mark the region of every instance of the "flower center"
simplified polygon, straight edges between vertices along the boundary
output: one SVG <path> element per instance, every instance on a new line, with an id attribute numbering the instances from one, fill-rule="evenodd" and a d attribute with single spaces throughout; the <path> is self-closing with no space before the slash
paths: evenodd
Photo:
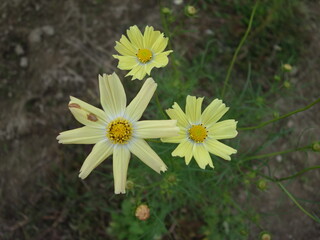
<path id="1" fill-rule="evenodd" d="M 129 139 L 131 138 L 133 129 L 132 126 L 132 124 L 126 120 L 121 118 L 118 118 L 109 123 L 108 127 L 107 128 L 107 132 L 106 134 L 109 139 L 115 144 L 126 144 Z"/>
<path id="2" fill-rule="evenodd" d="M 153 56 L 151 51 L 147 49 L 139 49 L 137 54 L 136 55 L 141 63 L 145 63 L 149 62 L 152 58 L 152 56 Z"/>
<path id="3" fill-rule="evenodd" d="M 192 127 L 188 130 L 189 134 L 189 138 L 198 143 L 202 142 L 206 139 L 207 135 L 207 131 L 205 127 L 201 124 L 199 125 L 192 125 Z"/>

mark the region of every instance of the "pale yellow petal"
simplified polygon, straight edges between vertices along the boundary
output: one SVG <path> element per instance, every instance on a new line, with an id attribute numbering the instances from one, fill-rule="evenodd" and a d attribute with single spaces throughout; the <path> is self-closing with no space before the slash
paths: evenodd
<path id="1" fill-rule="evenodd" d="M 131 26 L 127 31 L 127 35 L 129 39 L 134 46 L 139 49 L 142 49 L 143 47 L 143 36 L 141 32 L 137 26 L 135 25 L 133 26 Z"/>
<path id="2" fill-rule="evenodd" d="M 134 46 L 128 39 L 126 36 L 122 35 L 121 40 L 120 38 L 120 43 L 125 47 L 131 52 L 135 55 L 137 53 L 138 49 L 138 47 Z"/>
<path id="3" fill-rule="evenodd" d="M 141 117 L 146 108 L 150 101 L 157 87 L 157 85 L 152 78 L 148 78 L 143 85 L 141 89 L 134 99 L 131 102 L 126 109 L 125 114 L 130 120 L 135 121 L 139 120 Z"/>
<path id="4" fill-rule="evenodd" d="M 151 72 L 152 68 L 153 70 L 154 65 L 150 64 L 145 64 L 143 65 L 144 69 L 144 72 L 149 76 Z"/>
<path id="5" fill-rule="evenodd" d="M 214 139 L 207 139 L 204 144 L 205 144 L 206 149 L 211 153 L 222 158 L 226 160 L 231 160 L 230 154 L 234 154 L 238 151 Z"/>
<path id="6" fill-rule="evenodd" d="M 187 153 L 191 151 L 192 151 L 193 145 L 193 144 L 190 140 L 186 139 L 182 141 L 172 153 L 172 156 L 177 156 L 182 157 L 186 156 Z"/>
<path id="7" fill-rule="evenodd" d="M 157 54 L 158 55 L 163 55 L 168 56 L 171 52 L 172 54 L 173 50 L 169 50 L 165 51 L 161 53 Z"/>
<path id="8" fill-rule="evenodd" d="M 124 56 L 135 56 L 135 53 L 130 51 L 131 50 L 129 50 L 122 44 L 117 41 L 116 42 L 116 46 L 114 47 L 116 51 L 120 54 Z M 113 55 L 113 57 L 117 58 L 114 56 L 116 56 L 118 55 Z"/>
<path id="9" fill-rule="evenodd" d="M 140 64 L 136 66 L 131 70 L 131 71 L 127 73 L 126 77 L 129 76 L 135 76 L 137 73 L 138 72 L 144 69 L 142 69 L 143 67 L 144 66 Z"/>
<path id="10" fill-rule="evenodd" d="M 143 139 L 134 139 L 128 146 L 131 152 L 147 165 L 155 171 L 159 173 L 161 172 L 159 171 L 166 171 L 167 167 L 163 161 L 160 158 Z"/>
<path id="11" fill-rule="evenodd" d="M 157 53 L 155 54 L 163 52 L 166 47 L 168 43 L 168 38 L 165 38 L 163 33 L 161 33 L 153 44 L 151 48 L 152 52 Z"/>
<path id="12" fill-rule="evenodd" d="M 62 132 L 57 136 L 57 139 L 59 143 L 66 144 L 94 144 L 104 139 L 105 137 L 105 131 L 104 129 L 94 128 L 85 126 L 80 128 L 79 128 Z"/>
<path id="13" fill-rule="evenodd" d="M 193 156 L 193 152 L 194 144 L 190 150 L 189 148 L 187 152 L 186 150 L 185 157 L 185 161 L 186 165 L 190 165 L 189 164 Z"/>
<path id="14" fill-rule="evenodd" d="M 219 122 L 218 122 L 214 124 L 210 126 L 212 127 L 207 128 L 208 132 L 209 132 L 209 136 L 213 138 L 218 140 L 221 139 L 227 139 L 236 137 L 238 133 L 236 129 L 237 123 L 235 120 L 231 119 L 232 120 L 226 120 Z"/>
<path id="15" fill-rule="evenodd" d="M 128 76 L 132 76 L 132 80 L 139 79 L 137 80 L 142 80 L 145 76 L 148 73 L 146 73 L 144 65 L 139 64 L 133 68 L 126 76 L 126 77 Z"/>
<path id="16" fill-rule="evenodd" d="M 186 139 L 183 141 L 181 141 L 181 142 L 172 153 L 172 156 L 176 156 L 185 157 L 185 162 L 187 166 L 190 162 L 192 158 L 193 154 L 194 144 L 190 141 Z"/>
<path id="17" fill-rule="evenodd" d="M 123 34 L 119 42 L 116 42 L 115 50 L 119 52 L 121 55 L 128 56 L 135 56 L 135 55 L 137 52 L 137 48 L 134 47 L 127 38 Z"/>
<path id="18" fill-rule="evenodd" d="M 105 113 L 105 112 L 100 109 L 97 108 L 74 97 L 70 96 L 70 101 L 68 105 L 69 109 L 76 119 L 81 123 L 87 126 L 93 127 L 96 128 L 103 128 L 106 124 L 108 120 L 108 118 Z"/>
<path id="19" fill-rule="evenodd" d="M 188 94 L 186 101 L 186 115 L 189 121 L 194 124 L 200 123 L 201 114 L 201 110 L 202 102 L 204 98 L 197 98 L 193 96 L 189 96 Z"/>
<path id="20" fill-rule="evenodd" d="M 111 75 L 102 74 L 104 75 L 102 76 L 99 75 L 99 80 L 100 96 L 101 104 L 105 112 L 112 118 L 114 118 L 118 116 L 122 116 L 125 110 L 126 104 L 126 97 L 124 89 L 122 84 L 119 78 L 115 72 Z"/>
<path id="21" fill-rule="evenodd" d="M 186 131 L 184 130 L 179 129 L 181 130 L 179 131 L 177 136 L 171 137 L 167 137 L 161 138 L 162 143 L 163 142 L 174 143 L 179 143 L 183 141 L 183 140 L 187 138 Z"/>
<path id="22" fill-rule="evenodd" d="M 177 120 L 177 125 L 184 128 L 188 127 L 190 124 L 185 114 L 177 103 L 175 102 L 172 107 L 172 109 L 167 109 L 166 112 L 171 119 L 173 119 Z"/>
<path id="23" fill-rule="evenodd" d="M 210 103 L 204 111 L 201 117 L 201 120 L 203 124 L 207 127 L 209 127 L 216 123 L 228 110 L 229 108 L 224 105 L 221 100 L 217 99 L 215 99 Z"/>
<path id="24" fill-rule="evenodd" d="M 173 137 L 178 135 L 179 129 L 176 125 L 177 120 L 147 120 L 143 121 L 140 121 L 135 124 L 135 135 L 139 138 L 145 138 L 143 139 L 150 138 L 172 137 Z"/>
<path id="25" fill-rule="evenodd" d="M 167 65 L 169 61 L 168 56 L 169 53 L 173 51 L 168 51 L 166 52 L 160 53 L 155 55 L 153 59 L 150 64 L 151 64 L 155 67 L 159 68 L 163 67 Z"/>
<path id="26" fill-rule="evenodd" d="M 113 157 L 113 165 L 114 185 L 114 190 L 115 194 L 125 193 L 125 189 L 127 176 L 128 167 L 130 158 L 130 152 L 127 147 L 123 146 L 116 146 L 115 148 L 114 146 Z"/>
<path id="27" fill-rule="evenodd" d="M 160 35 L 161 34 L 160 31 L 154 31 L 153 27 L 151 26 L 146 26 L 143 37 L 144 48 L 148 49 L 152 49 L 151 48 L 156 41 Z"/>
<path id="28" fill-rule="evenodd" d="M 139 67 L 140 65 L 140 70 L 136 72 L 136 74 L 134 75 L 132 80 L 136 79 L 141 80 L 147 75 L 147 69 L 145 64 L 141 65 L 141 64 L 136 67 Z"/>
<path id="29" fill-rule="evenodd" d="M 87 157 L 84 162 L 80 170 L 79 178 L 85 179 L 92 171 L 95 168 L 109 156 L 113 153 L 112 152 L 113 148 L 111 143 L 105 140 L 98 142 L 93 148 L 91 152 Z"/>
<path id="30" fill-rule="evenodd" d="M 130 70 L 139 65 L 139 61 L 138 63 L 136 56 L 125 56 L 113 55 L 113 57 L 119 60 L 118 66 L 117 67 L 122 70 Z"/>
<path id="31" fill-rule="evenodd" d="M 214 168 L 212 161 L 212 160 L 208 151 L 203 144 L 195 144 L 194 147 L 193 151 L 194 157 L 196 161 L 200 168 L 205 169 L 206 165 L 208 165 L 208 163 L 210 167 Z"/>

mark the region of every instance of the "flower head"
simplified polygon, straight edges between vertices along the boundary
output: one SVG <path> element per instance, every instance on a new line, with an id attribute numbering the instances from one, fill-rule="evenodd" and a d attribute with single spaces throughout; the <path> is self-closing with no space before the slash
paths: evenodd
<path id="1" fill-rule="evenodd" d="M 146 204 L 143 204 L 139 205 L 136 209 L 135 215 L 139 220 L 143 221 L 147 220 L 150 216 L 150 209 Z"/>
<path id="2" fill-rule="evenodd" d="M 91 152 L 85 160 L 80 170 L 79 178 L 85 179 L 91 172 L 95 168 L 109 156 L 113 154 L 113 169 L 115 193 L 125 193 L 127 171 L 130 158 L 130 152 L 135 155 L 148 166 L 157 172 L 166 171 L 166 166 L 157 154 L 149 147 L 144 138 L 155 138 L 175 136 L 179 131 L 175 120 L 150 120 L 138 121 L 141 117 L 156 89 L 157 85 L 152 78 L 148 78 L 143 85 L 140 91 L 126 108 L 126 97 L 123 86 L 117 75 L 115 73 L 108 75 L 99 76 L 100 99 L 103 110 L 97 108 L 72 96 L 69 105 L 69 109 L 77 120 L 86 126 L 60 133 L 58 137 L 59 143 L 68 144 L 95 144 Z"/>
<path id="3" fill-rule="evenodd" d="M 163 33 L 160 33 L 160 31 L 154 31 L 153 27 L 149 26 L 145 26 L 145 30 L 143 36 L 139 28 L 135 25 L 128 30 L 127 29 L 127 33 L 128 39 L 126 36 L 122 35 L 120 42 L 116 42 L 115 50 L 122 55 L 113 55 L 113 57 L 119 60 L 118 68 L 122 70 L 132 70 L 125 76 L 132 76 L 132 80 L 137 79 L 142 80 L 146 74 L 150 75 L 151 70 L 155 67 L 158 68 L 166 66 L 168 63 L 168 56 L 173 50 L 164 51 L 168 43 L 168 38 L 164 37 Z"/>
<path id="4" fill-rule="evenodd" d="M 189 164 L 193 156 L 201 169 L 204 168 L 208 165 L 213 168 L 214 167 L 209 152 L 226 160 L 231 160 L 230 155 L 238 151 L 222 143 L 217 140 L 233 138 L 237 135 L 236 126 L 237 122 L 234 120 L 226 120 L 218 122 L 221 117 L 230 109 L 224 105 L 222 101 L 217 99 L 213 100 L 209 106 L 201 114 L 201 109 L 203 98 L 197 98 L 193 96 L 187 96 L 186 103 L 186 113 L 184 113 L 178 104 L 174 103 L 173 108 L 166 111 L 170 118 L 177 120 L 177 125 L 180 129 L 179 136 L 164 138 L 160 139 L 164 142 L 179 143 L 176 149 L 172 152 L 172 156 L 176 156 L 185 157 L 186 164 Z"/>

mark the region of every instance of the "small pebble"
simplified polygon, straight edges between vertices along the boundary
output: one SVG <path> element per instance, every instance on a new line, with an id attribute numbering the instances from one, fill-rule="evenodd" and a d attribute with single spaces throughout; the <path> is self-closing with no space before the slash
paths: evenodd
<path id="1" fill-rule="evenodd" d="M 174 4 L 179 5 L 181 5 L 183 2 L 183 0 L 173 0 Z"/>
<path id="2" fill-rule="evenodd" d="M 215 34 L 213 30 L 210 29 L 206 29 L 205 32 L 205 34 L 210 35 L 214 36 L 213 35 Z"/>
<path id="3" fill-rule="evenodd" d="M 17 44 L 15 47 L 15 53 L 18 55 L 23 55 L 24 54 L 24 50 L 20 44 Z"/>
<path id="4" fill-rule="evenodd" d="M 20 60 L 20 65 L 22 68 L 26 68 L 28 65 L 28 61 L 27 57 L 22 57 Z"/>
<path id="5" fill-rule="evenodd" d="M 281 155 L 277 155 L 276 158 L 276 159 L 278 162 L 282 162 L 282 156 Z"/>
<path id="6" fill-rule="evenodd" d="M 55 31 L 53 27 L 48 25 L 47 26 L 43 26 L 42 29 L 43 33 L 44 33 L 49 36 L 50 36 L 54 35 Z"/>
<path id="7" fill-rule="evenodd" d="M 30 33 L 28 38 L 31 43 L 37 43 L 41 42 L 41 40 L 42 30 L 38 28 L 34 29 L 30 32 Z"/>
<path id="8" fill-rule="evenodd" d="M 282 49 L 279 45 L 274 45 L 273 48 L 274 46 L 274 50 L 279 51 L 283 50 Z"/>
<path id="9" fill-rule="evenodd" d="M 291 128 L 294 126 L 294 122 L 291 120 L 289 120 L 287 124 L 288 127 Z"/>

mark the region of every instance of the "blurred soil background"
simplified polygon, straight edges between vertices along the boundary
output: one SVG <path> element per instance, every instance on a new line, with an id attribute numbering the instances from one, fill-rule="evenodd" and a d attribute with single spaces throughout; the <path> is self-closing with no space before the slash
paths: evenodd
<path id="1" fill-rule="evenodd" d="M 99 73 L 116 71 L 121 77 L 125 74 L 116 68 L 117 62 L 112 57 L 115 43 L 129 26 L 136 24 L 142 28 L 147 24 L 162 30 L 159 1 L 125 0 L 59 0 L 55 1 L 37 0 L 1 0 L 0 5 L 0 186 L 0 239 L 115 239 L 108 229 L 112 218 L 102 208 L 119 210 L 120 203 L 125 196 L 113 196 L 113 182 L 100 181 L 98 175 L 85 182 L 78 180 L 78 170 L 92 146 L 59 145 L 55 139 L 59 132 L 80 126 L 73 118 L 67 107 L 70 94 L 99 107 L 99 98 L 97 77 Z M 252 63 L 254 78 L 266 87 L 261 91 L 268 91 L 268 83 L 282 63 L 275 59 L 275 52 L 281 48 L 281 39 L 285 38 L 294 40 L 295 53 L 292 62 L 294 69 L 288 76 L 289 88 L 295 88 L 294 94 L 288 93 L 263 103 L 273 109 L 277 109 L 282 114 L 307 105 L 320 96 L 320 2 L 303 0 L 294 14 L 296 21 L 292 23 L 284 23 L 273 30 L 267 29 L 274 19 L 266 19 L 264 25 L 256 26 L 240 54 L 230 83 L 240 86 L 245 83 L 247 75 L 247 65 L 241 65 L 250 50 L 260 44 L 259 54 Z M 190 19 L 184 15 L 184 5 L 175 5 L 170 1 L 164 1 L 161 5 L 171 7 L 177 13 L 177 19 L 186 31 L 171 40 L 175 51 L 191 63 L 194 55 L 206 47 L 205 39 L 212 35 L 216 40 L 212 47 L 218 49 L 219 58 L 212 60 L 219 70 L 219 63 L 229 62 L 236 47 L 246 29 L 243 18 L 249 19 L 250 11 L 243 17 L 233 6 L 237 1 L 190 1 L 199 11 L 196 17 Z M 260 221 L 262 226 L 273 234 L 273 239 L 317 240 L 320 235 L 320 226 L 306 216 L 277 187 L 270 187 L 267 192 L 256 191 L 256 197 L 252 199 L 251 206 L 264 216 Z M 269 149 L 276 151 L 292 148 L 299 141 L 308 143 L 309 139 L 315 140 L 320 137 L 319 124 L 320 116 L 319 105 L 309 110 L 282 121 L 280 126 L 291 132 Z M 320 171 L 312 171 L 288 187 L 303 203 L 310 212 L 319 212 L 320 195 L 318 189 L 320 178 Z M 306 153 L 296 153 L 291 155 L 275 158 L 274 167 L 279 169 L 277 176 L 287 176 L 309 166 L 317 165 L 320 159 L 316 155 L 309 157 L 306 163 Z M 185 233 L 197 228 L 199 223 L 190 224 L 190 219 L 177 228 L 177 233 L 169 233 L 162 239 L 204 239 L 200 236 L 185 237 Z M 126 77 L 126 87 L 130 100 L 142 84 L 137 81 L 133 84 Z M 266 137 L 268 128 L 255 135 L 247 136 L 247 140 Z M 259 230 L 253 227 L 247 238 L 258 239 Z M 103 171 L 112 174 L 111 163 L 106 161 Z M 264 31 L 269 31 L 266 36 L 277 36 L 259 39 Z M 206 79 L 202 79 L 200 88 L 205 89 Z M 246 198 L 239 192 L 239 202 Z M 250 142 L 243 149 L 249 148 Z M 226 67 L 221 72 L 226 72 Z"/>

